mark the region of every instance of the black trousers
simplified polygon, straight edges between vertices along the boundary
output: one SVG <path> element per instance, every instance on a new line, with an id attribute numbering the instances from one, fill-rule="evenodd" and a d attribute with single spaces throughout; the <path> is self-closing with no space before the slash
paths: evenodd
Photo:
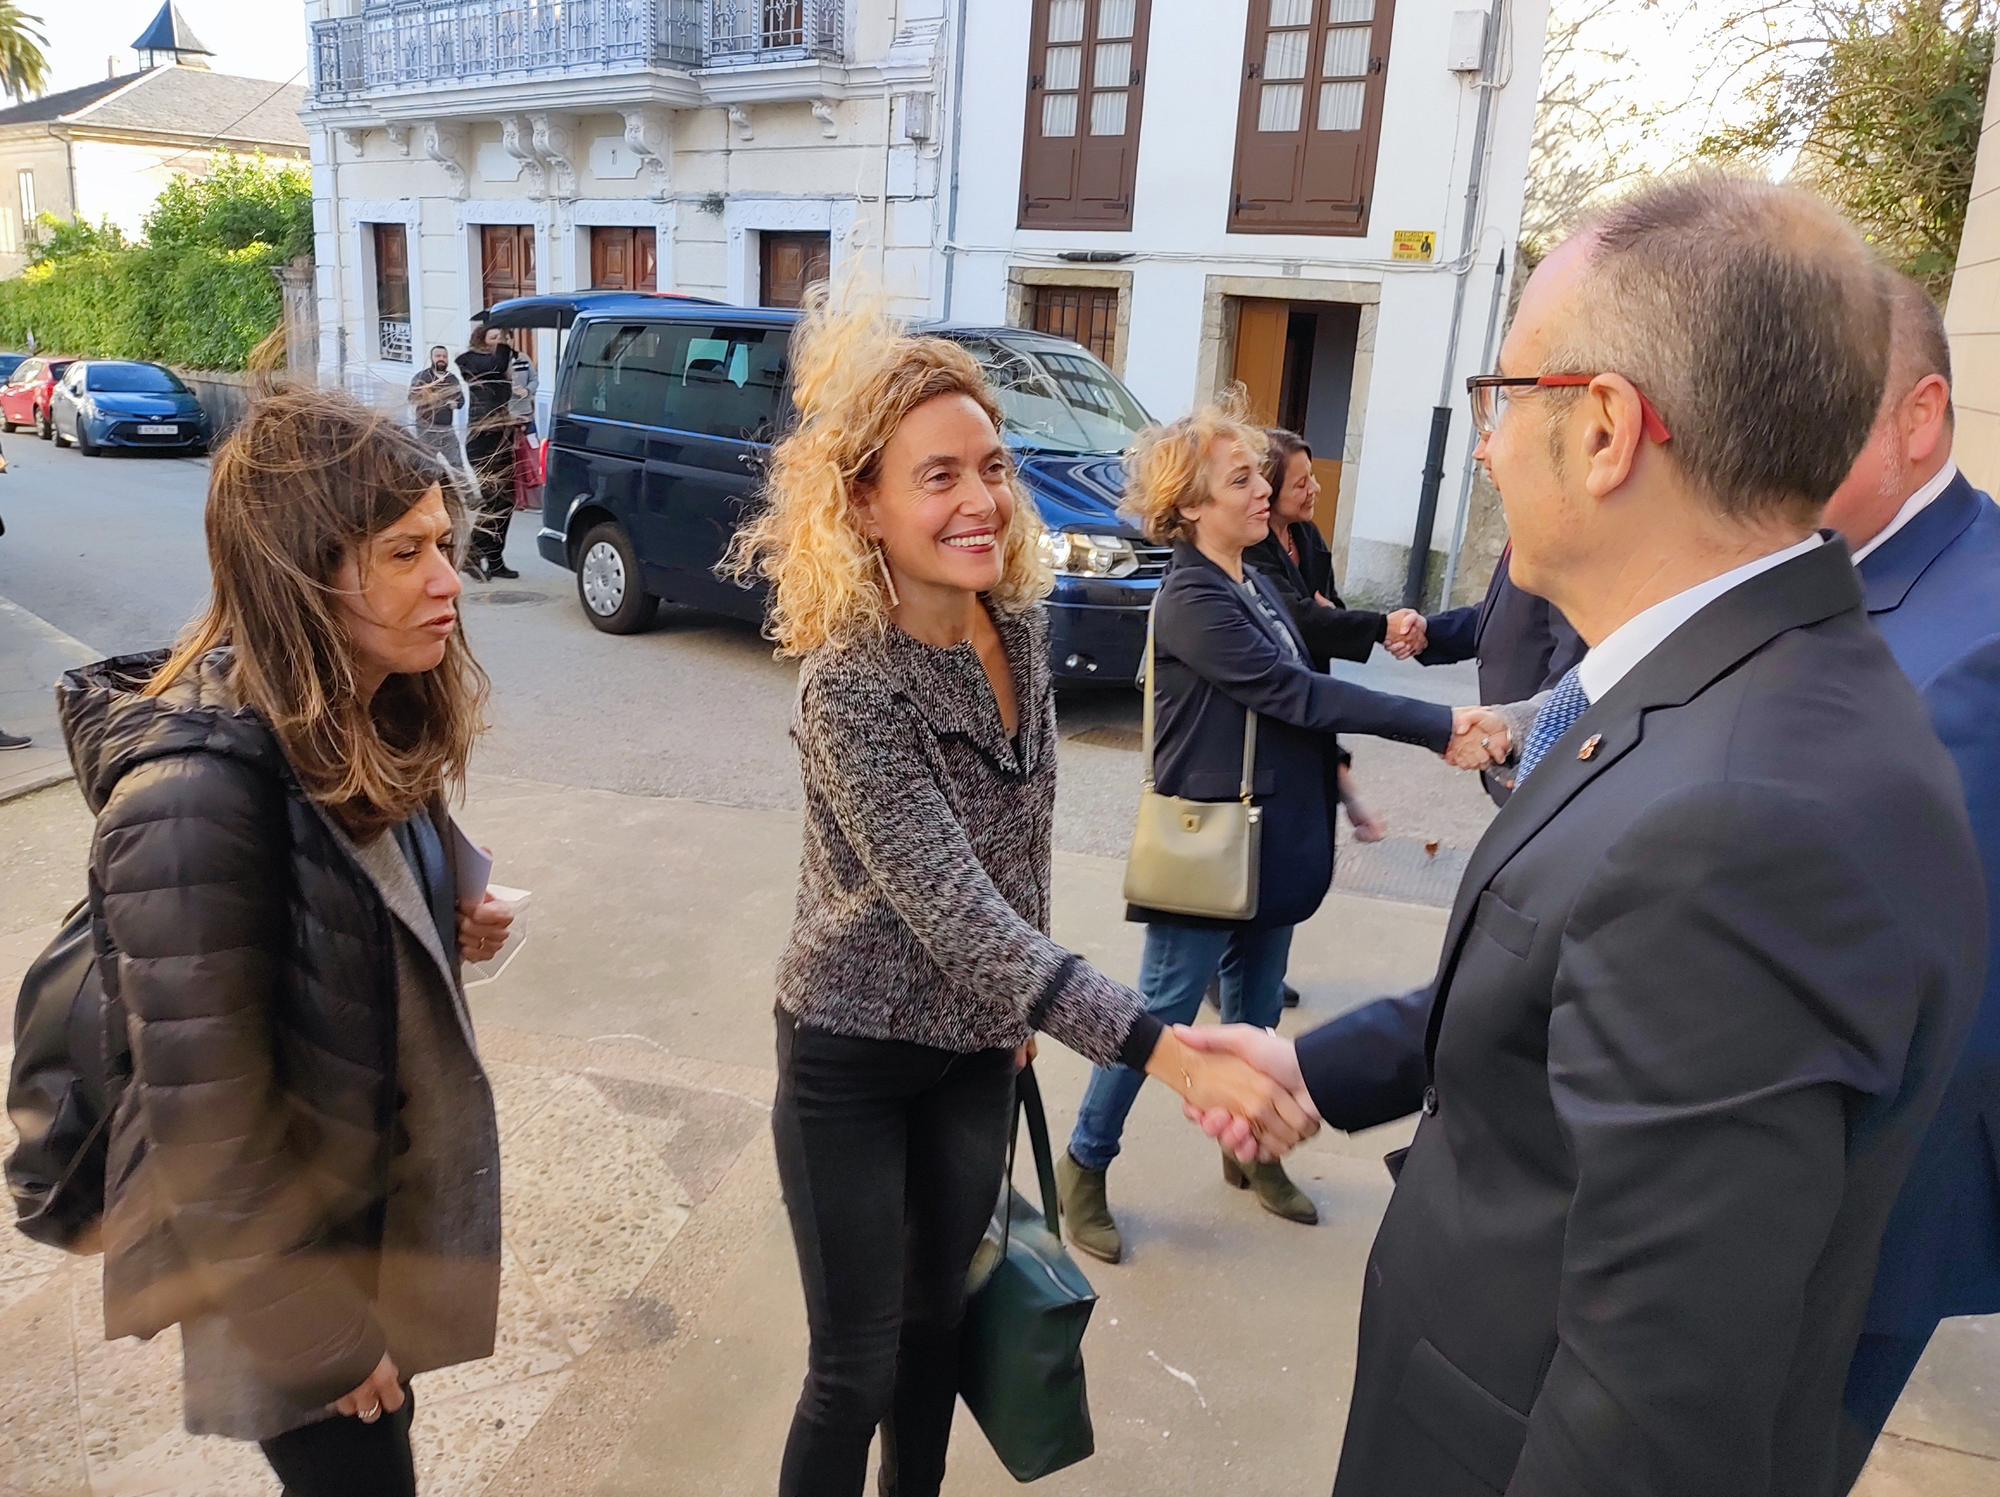
<path id="1" fill-rule="evenodd" d="M 781 1011 L 778 1022 L 778 1087 L 772 1115 L 778 1166 L 799 1260 L 810 1329 L 809 1369 L 790 1431 L 778 1487 L 779 1497 L 860 1497 L 872 1435 L 882 1428 L 882 1497 L 933 1497 L 940 1491 L 958 1388 L 959 1331 L 965 1309 L 965 1275 L 999 1196 L 1012 1109 L 1013 1053 L 1005 1049 L 960 1054 L 905 1042 L 843 1037 L 799 1025 Z"/>
<path id="2" fill-rule="evenodd" d="M 480 431 L 467 436 L 467 458 L 479 485 L 478 513 L 471 517 L 474 526 L 469 545 L 469 556 L 485 565 L 502 564 L 507 535 L 515 505 L 513 427 L 508 427 L 495 431 Z"/>
<path id="3" fill-rule="evenodd" d="M 410 1436 L 415 1404 L 413 1392 L 405 1385 L 403 1407 L 368 1424 L 353 1416 L 335 1415 L 259 1443 L 265 1457 L 283 1484 L 283 1497 L 417 1497 Z"/>

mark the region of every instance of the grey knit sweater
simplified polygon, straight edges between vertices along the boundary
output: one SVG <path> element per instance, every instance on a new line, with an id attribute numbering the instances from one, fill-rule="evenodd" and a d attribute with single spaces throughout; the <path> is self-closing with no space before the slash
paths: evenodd
<path id="1" fill-rule="evenodd" d="M 995 621 L 1014 675 L 1020 732 L 1010 740 L 976 651 L 969 643 L 939 650 L 891 628 L 881 639 L 814 653 L 803 665 L 793 735 L 800 751 L 806 806 L 800 887 L 793 928 L 778 970 L 778 1003 L 801 1023 L 844 1035 L 903 1040 L 959 1052 L 1018 1046 L 1037 1028 L 1100 1064 L 1144 1065 L 1162 1028 L 1135 991 L 1105 976 L 1048 939 L 1057 736 L 1045 617 L 1039 611 Z"/>

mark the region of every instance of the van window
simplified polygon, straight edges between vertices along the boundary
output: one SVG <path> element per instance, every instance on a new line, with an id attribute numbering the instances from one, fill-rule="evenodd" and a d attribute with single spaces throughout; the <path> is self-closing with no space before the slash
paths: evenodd
<path id="1" fill-rule="evenodd" d="M 787 328 L 717 327 L 696 323 L 633 323 L 597 322 L 588 324 L 582 334 L 565 410 L 573 413 L 742 440 L 768 442 L 775 438 L 786 370 Z"/>

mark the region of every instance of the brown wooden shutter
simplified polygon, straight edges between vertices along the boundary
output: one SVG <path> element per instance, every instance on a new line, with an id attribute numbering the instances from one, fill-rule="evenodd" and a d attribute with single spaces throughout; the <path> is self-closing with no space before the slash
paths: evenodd
<path id="1" fill-rule="evenodd" d="M 621 227 L 597 226 L 590 229 L 591 284 L 593 289 L 637 291 L 657 291 L 657 230 L 651 227 Z"/>
<path id="2" fill-rule="evenodd" d="M 411 362 L 413 358 L 409 278 L 407 252 L 407 230 L 403 224 L 377 224 L 372 226 L 375 255 L 375 286 L 377 321 L 377 357 L 387 361 Z"/>
<path id="3" fill-rule="evenodd" d="M 1151 0 L 1033 0 L 1022 174 L 1021 227 L 1130 229 Z"/>
<path id="4" fill-rule="evenodd" d="M 777 309 L 801 307 L 807 289 L 815 283 L 829 279 L 830 255 L 830 234 L 824 231 L 779 232 L 767 231 L 760 234 L 760 303 Z"/>
<path id="5" fill-rule="evenodd" d="M 634 289 L 645 291 L 658 291 L 657 254 L 657 230 L 652 227 L 641 227 L 634 230 L 633 260 L 634 264 Z"/>
<path id="6" fill-rule="evenodd" d="M 1237 158 L 1227 227 L 1236 232 L 1311 232 L 1347 235 L 1365 234 L 1375 175 L 1395 0 L 1251 0 L 1238 124 Z"/>
<path id="7" fill-rule="evenodd" d="M 628 228 L 594 227 L 590 230 L 591 269 L 591 284 L 594 289 L 619 290 L 631 289 L 632 230 Z"/>
<path id="8" fill-rule="evenodd" d="M 397 317 L 408 318 L 410 310 L 406 227 L 400 224 L 377 224 L 373 226 L 376 256 L 376 286 L 378 314 L 384 318 Z"/>

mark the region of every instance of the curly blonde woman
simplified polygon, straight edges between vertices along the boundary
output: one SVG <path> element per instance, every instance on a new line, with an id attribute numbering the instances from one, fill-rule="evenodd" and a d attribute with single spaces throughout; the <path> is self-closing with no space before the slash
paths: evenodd
<path id="1" fill-rule="evenodd" d="M 810 1362 L 777 1486 L 783 1497 L 859 1497 L 872 1435 L 882 1429 L 884 1490 L 919 1497 L 940 1491 L 955 1400 L 965 1275 L 1001 1184 L 1014 1076 L 1042 1029 L 1097 1062 L 1145 1068 L 1187 1098 L 1213 1097 L 1281 1150 L 1316 1126 L 1295 1099 L 1246 1066 L 1217 1067 L 1147 1016 L 1141 998 L 1048 938 L 1056 736 L 1035 515 L 999 435 L 1000 410 L 975 361 L 954 343 L 906 335 L 878 313 L 821 304 L 803 321 L 792 349 L 800 422 L 774 455 L 767 509 L 741 536 L 730 561 L 738 576 L 759 572 L 773 584 L 771 630 L 782 652 L 804 657 L 795 725 L 807 801 L 800 895 L 777 981 L 779 1085 L 772 1120 L 784 1194 L 794 1231 L 811 1330 Z"/>

